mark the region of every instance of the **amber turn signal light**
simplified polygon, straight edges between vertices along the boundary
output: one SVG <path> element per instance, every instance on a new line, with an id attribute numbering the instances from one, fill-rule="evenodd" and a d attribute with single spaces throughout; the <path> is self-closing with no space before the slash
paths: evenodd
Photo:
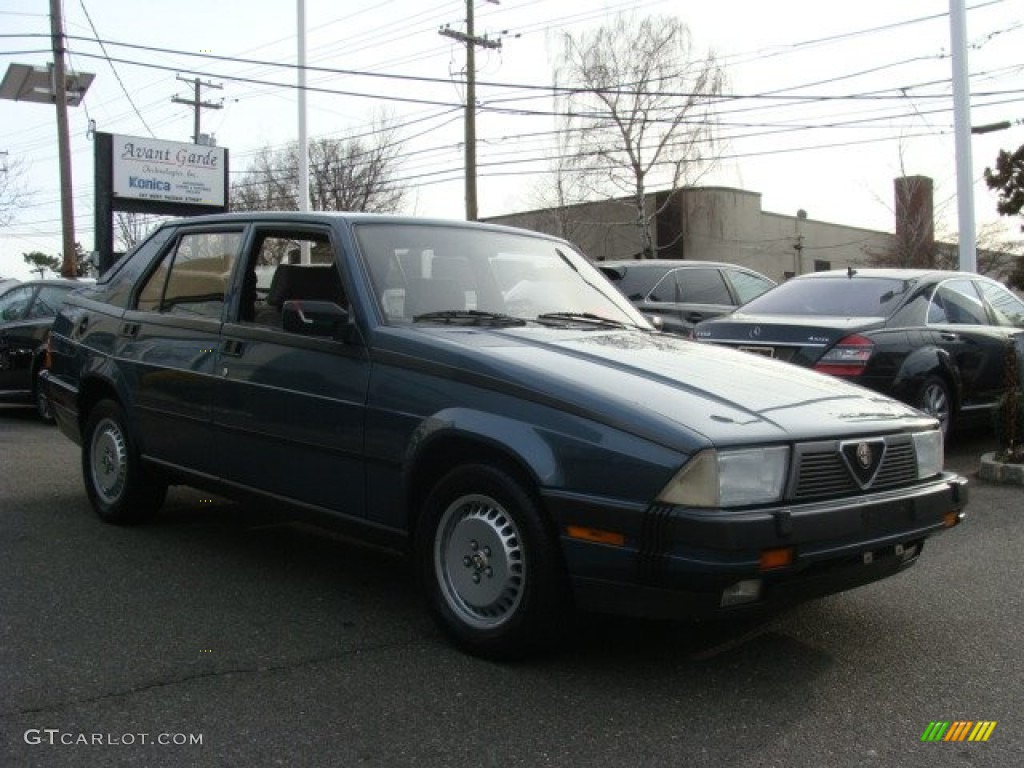
<path id="1" fill-rule="evenodd" d="M 571 525 L 567 527 L 567 534 L 571 538 L 597 543 L 615 546 L 622 546 L 626 543 L 624 534 L 617 532 L 591 528 L 580 526 Z"/>
<path id="2" fill-rule="evenodd" d="M 793 548 L 789 547 L 776 549 L 764 550 L 760 553 L 759 568 L 762 570 L 766 570 L 788 566 L 792 564 L 794 556 Z"/>

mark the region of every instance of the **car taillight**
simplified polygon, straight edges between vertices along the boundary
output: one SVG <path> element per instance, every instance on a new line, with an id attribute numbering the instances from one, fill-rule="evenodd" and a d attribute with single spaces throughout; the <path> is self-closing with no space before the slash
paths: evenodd
<path id="1" fill-rule="evenodd" d="M 813 367 L 820 372 L 838 376 L 858 376 L 863 372 L 873 352 L 874 344 L 869 338 L 854 334 L 839 340 Z"/>

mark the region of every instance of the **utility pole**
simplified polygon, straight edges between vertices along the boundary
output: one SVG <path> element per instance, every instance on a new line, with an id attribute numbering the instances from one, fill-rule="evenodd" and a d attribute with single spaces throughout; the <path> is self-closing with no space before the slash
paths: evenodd
<path id="1" fill-rule="evenodd" d="M 187 83 L 191 83 L 194 87 L 194 95 L 192 99 L 181 98 L 176 95 L 171 98 L 172 102 L 189 105 L 194 109 L 194 124 L 193 143 L 198 145 L 200 134 L 200 115 L 202 109 L 223 109 L 223 99 L 219 102 L 201 101 L 201 87 L 222 89 L 224 85 L 210 82 L 203 82 L 197 77 L 193 79 L 184 78 L 178 75 L 177 79 Z M 55 3 L 58 0 L 50 0 Z"/>
<path id="2" fill-rule="evenodd" d="M 439 30 L 439 34 L 465 43 L 467 54 L 466 74 L 467 80 L 466 100 L 464 124 L 465 132 L 465 179 L 466 219 L 471 222 L 478 219 L 476 173 L 476 138 L 475 115 L 476 87 L 475 68 L 475 48 L 501 49 L 501 41 L 488 39 L 475 36 L 474 25 L 474 0 L 467 0 L 467 22 L 466 33 L 461 33 L 446 27 Z M 488 0 L 496 4 L 498 0 Z"/>
<path id="3" fill-rule="evenodd" d="M 74 217 L 72 187 L 72 174 L 67 106 L 67 89 L 64 54 L 65 49 L 60 0 L 50 0 L 50 14 L 52 46 L 54 61 L 52 72 L 54 81 L 53 88 L 57 117 L 58 139 L 58 149 L 63 247 L 61 273 L 62 277 L 69 278 L 77 275 L 77 252 L 74 225 Z"/>
<path id="4" fill-rule="evenodd" d="M 794 276 L 800 276 L 803 272 L 803 254 L 805 238 L 802 229 L 802 224 L 807 218 L 807 212 L 803 209 L 798 209 L 795 221 L 795 241 L 793 246 L 794 254 L 793 272 Z"/>

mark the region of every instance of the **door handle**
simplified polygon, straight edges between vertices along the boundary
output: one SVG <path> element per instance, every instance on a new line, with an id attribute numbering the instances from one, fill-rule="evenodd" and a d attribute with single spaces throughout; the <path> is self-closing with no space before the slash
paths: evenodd
<path id="1" fill-rule="evenodd" d="M 87 316 L 81 319 L 75 326 L 72 333 L 72 338 L 78 339 L 84 335 L 89 325 L 89 317 Z"/>
<path id="2" fill-rule="evenodd" d="M 120 334 L 125 337 L 130 338 L 136 338 L 140 330 L 140 323 L 126 322 L 121 325 Z"/>
<path id="3" fill-rule="evenodd" d="M 959 338 L 958 334 L 951 332 L 941 332 L 940 337 L 943 341 L 952 342 L 957 341 Z"/>
<path id="4" fill-rule="evenodd" d="M 223 354 L 230 356 L 241 357 L 244 352 L 245 344 L 243 341 L 235 339 L 228 339 L 223 342 L 222 350 Z"/>

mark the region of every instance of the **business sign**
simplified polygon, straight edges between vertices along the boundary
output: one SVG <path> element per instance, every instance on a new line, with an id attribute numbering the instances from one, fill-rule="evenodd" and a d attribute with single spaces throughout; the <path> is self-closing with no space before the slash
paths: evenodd
<path id="1" fill-rule="evenodd" d="M 226 197 L 226 148 L 179 143 L 136 137 L 112 135 L 112 177 L 114 197 L 156 202 L 208 206 L 224 210 Z"/>

